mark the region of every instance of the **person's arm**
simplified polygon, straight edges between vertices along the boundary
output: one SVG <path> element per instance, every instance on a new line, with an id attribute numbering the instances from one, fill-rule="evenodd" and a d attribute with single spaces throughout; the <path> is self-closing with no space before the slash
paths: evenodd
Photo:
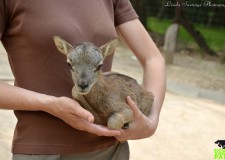
<path id="1" fill-rule="evenodd" d="M 90 112 L 82 108 L 77 102 L 72 99 L 65 97 L 56 97 L 38 93 L 10 85 L 6 83 L 0 81 L 0 109 L 14 110 L 35 111 L 42 111 L 50 113 L 50 114 L 59 118 L 66 122 L 68 124 L 77 129 L 87 131 L 98 135 L 105 136 L 112 136 L 119 135 L 120 131 L 109 130 L 108 128 L 98 125 L 93 124 L 94 117 Z"/>
<path id="2" fill-rule="evenodd" d="M 136 19 L 122 24 L 117 27 L 119 34 L 126 43 L 131 49 L 136 56 L 140 63 L 143 69 L 143 88 L 154 93 L 154 102 L 151 111 L 150 115 L 147 117 L 140 112 L 137 107 L 130 98 L 127 98 L 127 102 L 133 110 L 135 119 L 131 125 L 130 129 L 124 130 L 124 132 L 121 136 L 115 137 L 120 141 L 131 139 L 139 139 L 148 137 L 152 135 L 156 130 L 158 124 L 160 112 L 164 99 L 165 94 L 166 82 L 165 69 L 165 65 L 163 57 L 153 41 L 152 40 L 148 33 L 138 19 Z"/>

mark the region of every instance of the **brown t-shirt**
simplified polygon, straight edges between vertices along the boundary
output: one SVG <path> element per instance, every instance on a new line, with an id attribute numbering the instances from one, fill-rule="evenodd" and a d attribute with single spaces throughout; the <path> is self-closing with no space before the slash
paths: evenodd
<path id="1" fill-rule="evenodd" d="M 87 41 L 91 42 L 99 46 L 118 35 L 114 27 L 123 23 L 138 17 L 128 0 L 42 0 L 0 0 L 0 38 L 7 52 L 10 63 L 15 79 L 15 85 L 24 88 L 37 92 L 55 96 L 64 96 L 71 97 L 71 91 L 73 84 L 70 72 L 67 66 L 65 56 L 59 53 L 54 45 L 52 37 L 57 34 L 72 44 Z M 12 151 L 13 153 L 34 154 L 65 154 L 87 152 L 108 147 L 118 142 L 112 137 L 101 137 L 85 132 L 74 129 L 59 119 L 44 112 L 18 111 L 14 111 L 18 121 L 15 130 Z M 103 66 L 104 70 L 110 70 L 112 61 L 112 55 Z"/>

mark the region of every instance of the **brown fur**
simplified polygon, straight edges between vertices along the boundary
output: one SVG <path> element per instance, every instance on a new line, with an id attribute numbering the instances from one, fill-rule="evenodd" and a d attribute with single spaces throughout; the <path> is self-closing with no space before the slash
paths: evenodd
<path id="1" fill-rule="evenodd" d="M 126 97 L 130 96 L 132 100 L 136 103 L 140 110 L 143 114 L 148 115 L 154 99 L 154 97 L 152 93 L 145 90 L 138 84 L 136 80 L 132 78 L 125 75 L 113 72 L 108 72 L 104 73 L 100 70 L 95 69 L 101 65 L 104 58 L 111 53 L 115 49 L 117 40 L 113 40 L 99 48 L 90 43 L 83 43 L 75 47 L 73 47 L 64 40 L 59 37 L 54 37 L 55 42 L 57 47 L 59 51 L 67 55 L 68 61 L 71 65 L 72 70 L 71 71 L 75 85 L 72 90 L 72 94 L 75 100 L 77 100 L 82 106 L 93 114 L 95 118 L 95 123 L 100 124 L 107 125 L 111 129 L 119 129 L 123 127 L 127 124 L 133 121 L 133 112 L 126 102 Z M 76 65 L 75 63 L 79 62 L 79 65 Z M 92 63 L 89 61 L 93 59 Z"/>

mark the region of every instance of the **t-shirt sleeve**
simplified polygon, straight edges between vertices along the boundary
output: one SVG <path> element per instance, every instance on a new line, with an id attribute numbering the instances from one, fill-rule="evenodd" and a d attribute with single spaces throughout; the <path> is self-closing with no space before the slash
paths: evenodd
<path id="1" fill-rule="evenodd" d="M 138 16 L 134 9 L 133 8 L 129 0 L 114 0 L 114 16 L 115 26 L 117 26 L 128 21 L 138 18 Z"/>
<path id="2" fill-rule="evenodd" d="M 2 36 L 2 35 L 5 28 L 5 16 L 4 1 L 2 0 L 0 0 L 0 41 Z"/>

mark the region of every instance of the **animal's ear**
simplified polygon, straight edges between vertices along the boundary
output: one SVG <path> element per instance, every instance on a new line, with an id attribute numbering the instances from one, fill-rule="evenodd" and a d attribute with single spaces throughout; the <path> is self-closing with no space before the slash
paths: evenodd
<path id="1" fill-rule="evenodd" d="M 100 48 L 102 52 L 102 54 L 104 58 L 113 53 L 115 50 L 117 46 L 119 39 L 120 38 L 115 38 L 111 40 L 105 44 L 100 47 Z"/>
<path id="2" fill-rule="evenodd" d="M 58 36 L 53 36 L 54 42 L 56 46 L 59 51 L 67 56 L 69 52 L 73 47 L 73 46 L 60 37 Z"/>

